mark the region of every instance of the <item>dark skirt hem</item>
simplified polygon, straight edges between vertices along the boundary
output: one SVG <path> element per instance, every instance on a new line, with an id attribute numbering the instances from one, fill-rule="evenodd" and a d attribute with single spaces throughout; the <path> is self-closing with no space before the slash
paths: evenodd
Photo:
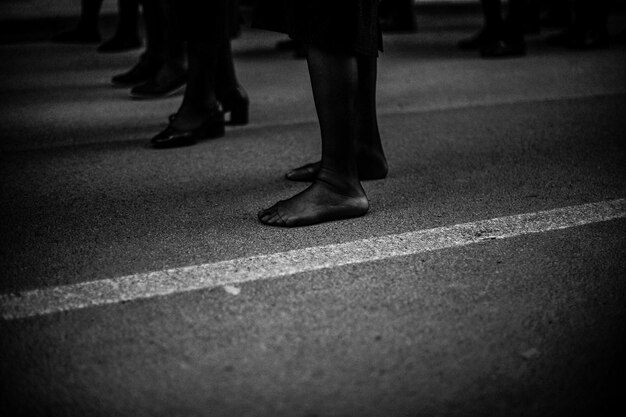
<path id="1" fill-rule="evenodd" d="M 338 51 L 350 54 L 376 57 L 382 49 L 382 35 L 378 19 L 378 0 L 315 0 L 311 1 L 301 0 L 260 0 L 256 9 L 252 27 L 287 34 L 290 38 L 308 45 L 313 45 L 322 49 Z"/>

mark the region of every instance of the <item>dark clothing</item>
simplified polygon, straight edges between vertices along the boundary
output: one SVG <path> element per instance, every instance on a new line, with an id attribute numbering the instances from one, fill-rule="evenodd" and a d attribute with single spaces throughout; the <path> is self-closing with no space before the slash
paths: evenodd
<path id="1" fill-rule="evenodd" d="M 481 0 L 482 7 L 485 20 L 485 30 L 487 35 L 493 39 L 516 43 L 524 43 L 524 14 L 527 6 L 528 0 L 509 0 L 506 18 L 503 19 L 501 11 L 502 7 L 501 0 Z"/>
<path id="2" fill-rule="evenodd" d="M 356 55 L 377 56 L 382 47 L 382 35 L 380 29 L 378 11 L 379 0 L 258 0 L 253 26 L 259 28 L 288 34 L 292 39 L 328 50 L 335 50 Z"/>
<path id="3" fill-rule="evenodd" d="M 216 35 L 219 36 L 225 31 L 232 39 L 240 34 L 240 28 L 241 18 L 239 13 L 238 0 L 176 0 L 177 10 L 179 16 L 182 35 L 185 40 L 200 40 L 211 41 Z"/>
<path id="4" fill-rule="evenodd" d="M 147 43 L 144 58 L 153 63 L 159 65 L 166 63 L 183 67 L 184 55 L 184 50 L 177 18 L 175 4 L 177 0 L 142 0 L 143 13 L 145 24 Z"/>

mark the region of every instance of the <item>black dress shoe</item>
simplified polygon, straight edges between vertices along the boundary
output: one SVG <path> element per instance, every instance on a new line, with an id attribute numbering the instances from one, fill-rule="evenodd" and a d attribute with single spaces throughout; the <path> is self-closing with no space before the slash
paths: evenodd
<path id="1" fill-rule="evenodd" d="M 500 41 L 493 42 L 481 48 L 481 56 L 484 58 L 505 58 L 520 57 L 526 55 L 526 48 L 524 42 L 511 42 L 502 40 L 498 40 Z"/>
<path id="2" fill-rule="evenodd" d="M 135 99 L 157 99 L 172 96 L 182 91 L 186 85 L 187 79 L 187 74 L 179 74 L 171 77 L 155 77 L 145 82 L 135 86 L 130 91 L 130 96 Z"/>
<path id="3" fill-rule="evenodd" d="M 111 53 L 122 52 L 140 48 L 142 45 L 141 39 L 137 36 L 126 37 L 124 36 L 114 36 L 114 37 L 102 43 L 97 49 L 98 52 L 105 53 Z"/>
<path id="4" fill-rule="evenodd" d="M 161 66 L 146 59 L 140 59 L 140 61 L 132 68 L 127 72 L 113 76 L 111 80 L 112 85 L 119 87 L 132 87 L 147 81 L 156 76 Z"/>
<path id="5" fill-rule="evenodd" d="M 246 125 L 249 121 L 249 98 L 242 86 L 237 86 L 237 88 L 224 94 L 219 94 L 218 98 L 222 106 L 223 110 L 227 115 L 226 124 L 229 125 Z"/>
<path id="6" fill-rule="evenodd" d="M 224 115 L 220 107 L 210 114 L 208 119 L 195 128 L 187 130 L 183 130 L 173 127 L 171 124 L 164 130 L 151 139 L 151 145 L 155 148 L 169 148 L 187 146 L 194 144 L 201 140 L 218 138 L 225 136 Z"/>

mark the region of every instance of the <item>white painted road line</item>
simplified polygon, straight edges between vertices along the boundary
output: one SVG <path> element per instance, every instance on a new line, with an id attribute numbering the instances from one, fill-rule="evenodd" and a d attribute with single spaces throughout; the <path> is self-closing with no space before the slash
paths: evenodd
<path id="1" fill-rule="evenodd" d="M 382 260 L 430 251 L 463 246 L 488 240 L 501 239 L 568 228 L 626 217 L 626 199 L 615 200 L 511 216 L 361 240 L 347 243 L 322 246 L 193 266 L 184 267 L 62 286 L 33 290 L 15 294 L 0 295 L 0 313 L 4 321 L 43 315 L 59 312 L 179 293 L 247 282 L 288 276 L 299 273 L 341 266 Z"/>

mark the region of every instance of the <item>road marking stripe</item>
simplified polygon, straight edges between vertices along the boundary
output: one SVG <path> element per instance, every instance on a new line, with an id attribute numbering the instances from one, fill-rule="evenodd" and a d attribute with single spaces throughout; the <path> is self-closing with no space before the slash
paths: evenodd
<path id="1" fill-rule="evenodd" d="M 610 201 L 568 207 L 545 211 L 503 217 L 449 226 L 367 239 L 346 243 L 314 247 L 283 252 L 139 274 L 28 291 L 15 294 L 0 295 L 0 314 L 4 320 L 24 318 L 89 307 L 142 299 L 247 282 L 289 276 L 298 273 L 386 259 L 443 249 L 463 246 L 488 240 L 508 238 L 521 235 L 557 230 L 626 217 L 626 198 Z"/>

